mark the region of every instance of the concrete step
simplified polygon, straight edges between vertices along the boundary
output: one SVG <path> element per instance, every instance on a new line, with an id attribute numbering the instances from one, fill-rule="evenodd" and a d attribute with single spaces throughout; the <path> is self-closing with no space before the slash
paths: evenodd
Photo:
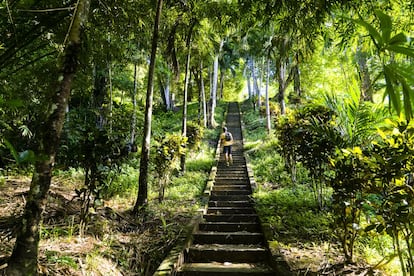
<path id="1" fill-rule="evenodd" d="M 252 205 L 251 201 L 214 201 L 210 200 L 208 203 L 208 207 L 246 207 L 251 207 Z"/>
<path id="2" fill-rule="evenodd" d="M 225 180 L 217 180 L 214 182 L 214 186 L 218 186 L 216 187 L 223 186 L 242 186 L 250 188 L 250 187 L 248 184 L 248 180 L 246 179 L 242 180 L 234 179 L 227 179 Z"/>
<path id="3" fill-rule="evenodd" d="M 240 163 L 234 164 L 234 161 L 232 165 L 230 164 L 228 167 L 225 161 L 219 161 L 217 165 L 217 167 L 225 171 L 234 172 L 241 172 L 247 169 L 247 168 L 246 164 L 242 163 L 244 164 Z"/>
<path id="4" fill-rule="evenodd" d="M 214 181 L 214 185 L 218 186 L 221 185 L 225 185 L 223 186 L 230 185 L 239 185 L 246 186 L 249 182 L 247 177 L 243 179 L 236 178 L 216 179 Z"/>
<path id="5" fill-rule="evenodd" d="M 215 214 L 205 214 L 203 217 L 205 221 L 210 222 L 258 222 L 258 215 L 256 214 L 223 214 L 219 215 Z"/>
<path id="6" fill-rule="evenodd" d="M 254 208 L 252 207 L 211 207 L 207 209 L 207 214 L 215 214 L 219 215 L 224 214 L 254 214 L 256 213 Z"/>
<path id="7" fill-rule="evenodd" d="M 199 231 L 193 234 L 193 244 L 251 244 L 262 245 L 264 240 L 263 234 L 256 232 L 209 232 Z"/>
<path id="8" fill-rule="evenodd" d="M 211 195 L 210 198 L 210 200 L 215 201 L 248 201 L 252 198 L 251 197 L 250 195 Z"/>
<path id="9" fill-rule="evenodd" d="M 206 231 L 227 232 L 238 232 L 242 231 L 251 232 L 260 232 L 261 230 L 259 224 L 255 222 L 205 222 L 199 224 L 199 230 L 202 231 Z"/>
<path id="10" fill-rule="evenodd" d="M 248 175 L 247 172 L 242 171 L 238 172 L 230 172 L 230 171 L 227 173 L 222 171 L 218 171 L 216 174 L 215 180 L 219 181 L 226 180 L 244 180 L 248 179 Z"/>
<path id="11" fill-rule="evenodd" d="M 254 263 L 218 263 L 215 262 L 211 263 L 188 263 L 184 264 L 179 270 L 178 275 L 181 276 L 236 276 L 240 275 L 245 276 L 275 276 L 275 272 L 266 264 Z"/>
<path id="12" fill-rule="evenodd" d="M 230 176 L 227 174 L 223 174 L 219 173 L 221 174 L 216 174 L 215 181 L 226 181 L 230 180 L 235 181 L 246 181 L 248 178 L 247 172 L 239 175 L 234 175 Z"/>
<path id="13" fill-rule="evenodd" d="M 214 188 L 211 192 L 211 196 L 218 196 L 235 195 L 251 195 L 252 192 L 249 190 L 214 190 Z"/>
<path id="14" fill-rule="evenodd" d="M 224 191 L 228 190 L 229 191 L 233 191 L 238 190 L 236 191 L 243 190 L 247 190 L 251 192 L 251 190 L 250 185 L 235 185 L 227 184 L 229 185 L 223 184 L 221 185 L 214 185 L 213 187 L 213 191 Z"/>
<path id="15" fill-rule="evenodd" d="M 263 247 L 252 245 L 227 245 L 216 244 L 210 245 L 195 245 L 189 248 L 188 254 L 189 262 L 195 263 L 204 262 L 218 262 L 225 263 L 223 262 L 240 263 L 250 263 L 265 262 L 268 255 L 267 250 Z"/>
<path id="16" fill-rule="evenodd" d="M 239 164 L 235 165 L 235 164 L 227 166 L 226 162 L 224 161 L 219 161 L 218 165 L 216 166 L 220 169 L 226 172 L 233 173 L 239 173 L 245 171 L 247 168 L 245 164 Z"/>

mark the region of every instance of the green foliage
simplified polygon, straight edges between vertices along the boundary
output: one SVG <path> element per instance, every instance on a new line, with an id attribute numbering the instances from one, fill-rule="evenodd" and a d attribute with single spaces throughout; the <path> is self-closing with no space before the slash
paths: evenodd
<path id="1" fill-rule="evenodd" d="M 68 266 L 74 269 L 79 269 L 77 260 L 70 256 L 61 255 L 59 252 L 53 251 L 46 251 L 47 262 L 55 265 L 59 265 Z"/>
<path id="2" fill-rule="evenodd" d="M 333 129 L 331 122 L 333 115 L 333 111 L 322 105 L 313 105 L 309 104 L 287 115 L 279 117 L 276 133 L 279 141 L 280 151 L 291 174 L 294 184 L 297 180 L 297 164 L 300 162 L 308 171 L 313 180 L 312 186 L 321 210 L 324 206 L 325 202 L 324 195 L 325 191 L 324 176 L 330 155 L 334 150 L 336 146 L 341 139 L 341 135 Z"/>
<path id="3" fill-rule="evenodd" d="M 360 148 L 358 147 L 351 149 L 346 149 L 338 150 L 336 155 L 332 162 L 332 166 L 334 170 L 334 176 L 331 180 L 330 183 L 334 190 L 333 197 L 333 205 L 335 212 L 335 222 L 337 235 L 341 242 L 343 251 L 346 259 L 349 263 L 353 261 L 354 245 L 357 238 L 362 228 L 360 224 L 362 204 L 364 203 L 364 187 L 372 176 L 368 173 L 370 163 L 368 159 L 364 157 Z"/>
<path id="4" fill-rule="evenodd" d="M 189 149 L 197 150 L 200 148 L 200 144 L 203 138 L 204 134 L 204 128 L 199 124 L 195 122 L 188 122 L 187 125 L 187 134 L 188 142 L 187 142 Z"/>
<path id="5" fill-rule="evenodd" d="M 376 230 L 379 234 L 384 232 L 392 238 L 395 252 L 399 259 L 404 276 L 413 269 L 413 239 L 413 224 L 414 214 L 412 208 L 414 204 L 414 193 L 412 188 L 411 179 L 414 160 L 414 128 L 412 123 L 397 122 L 393 123 L 390 131 L 380 132 L 381 138 L 370 147 L 362 150 L 358 147 L 339 150 L 332 162 L 332 167 L 334 171 L 334 176 L 331 180 L 331 184 L 334 190 L 333 196 L 337 225 L 342 225 L 341 238 L 346 256 L 352 260 L 353 244 L 362 229 L 367 231 Z M 365 212 L 372 222 L 364 226 L 361 222 L 361 212 Z M 400 245 L 402 240 L 405 246 Z"/>
<path id="6" fill-rule="evenodd" d="M 279 104 L 273 101 L 269 101 L 269 109 L 271 117 L 276 118 L 276 117 L 281 115 L 280 107 Z M 266 116 L 266 106 L 264 105 L 263 104 L 260 108 L 260 115 L 262 116 Z M 263 101 L 264 103 L 264 98 Z"/>
<path id="7" fill-rule="evenodd" d="M 329 239 L 331 234 L 330 227 L 332 220 L 330 212 L 318 212 L 318 204 L 315 200 L 311 191 L 304 186 L 296 186 L 295 188 L 287 187 L 272 191 L 267 191 L 255 193 L 254 198 L 256 203 L 258 213 L 272 231 L 274 236 L 284 240 L 291 241 L 299 240 L 306 241 L 317 241 L 321 239 Z"/>
<path id="8" fill-rule="evenodd" d="M 164 198 L 165 189 L 170 180 L 171 175 L 174 171 L 179 169 L 180 165 L 180 158 L 184 153 L 185 149 L 183 146 L 186 142 L 187 138 L 177 134 L 167 134 L 157 147 L 154 162 L 155 167 L 156 165 L 156 174 L 158 175 L 159 189 L 159 199 L 160 203 Z"/>
<path id="9" fill-rule="evenodd" d="M 199 197 L 203 191 L 209 175 L 205 172 L 191 171 L 186 171 L 185 175 L 178 177 L 172 177 L 170 183 L 166 192 L 166 198 L 169 200 L 187 200 L 193 198 Z"/>
<path id="10" fill-rule="evenodd" d="M 272 186 L 276 187 L 289 185 L 291 182 L 289 176 L 285 170 L 284 165 L 284 161 L 281 157 L 277 150 L 278 149 L 275 145 L 275 139 L 269 139 L 269 140 L 255 144 L 253 148 L 246 148 L 246 154 L 251 161 L 254 165 L 253 168 L 255 172 L 255 179 L 261 183 L 265 185 Z"/>
<path id="11" fill-rule="evenodd" d="M 202 156 L 194 160 L 187 160 L 187 164 L 186 166 L 187 170 L 191 172 L 192 171 L 196 172 L 197 171 L 209 172 L 214 163 L 214 160 L 212 159 L 213 153 L 213 152 L 210 148 L 211 152 L 205 151 L 204 150 L 201 154 Z"/>
<path id="12" fill-rule="evenodd" d="M 369 192 L 380 195 L 380 202 L 371 202 L 372 207 L 376 212 L 378 221 L 367 227 L 367 230 L 375 229 L 378 233 L 385 231 L 393 240 L 395 251 L 399 258 L 403 275 L 412 274 L 414 270 L 414 241 L 412 237 L 414 236 L 414 212 L 413 208 L 414 204 L 413 176 L 414 160 L 414 123 L 397 122 L 392 124 L 393 127 L 391 132 L 381 133 L 382 138 L 378 143 L 374 144 L 372 151 L 369 156 L 373 159 L 374 163 L 371 167 L 375 181 L 369 187 Z M 401 244 L 400 239 L 404 245 Z"/>
<path id="13" fill-rule="evenodd" d="M 4 146 L 9 150 L 15 161 L 18 165 L 25 163 L 33 163 L 35 160 L 35 155 L 33 151 L 31 150 L 26 150 L 22 152 L 18 153 L 11 143 L 8 140 L 4 139 L 3 142 Z"/>
<path id="14" fill-rule="evenodd" d="M 73 126 L 70 133 L 66 133 L 58 159 L 60 165 L 68 167 L 76 167 L 80 166 L 85 171 L 85 185 L 92 193 L 97 201 L 98 200 L 112 196 L 109 192 L 109 188 L 117 172 L 119 172 L 121 163 L 128 155 L 128 150 L 126 146 L 120 138 L 109 133 L 104 129 L 91 128 L 87 126 L 77 125 L 77 127 Z"/>
<path id="15" fill-rule="evenodd" d="M 385 81 L 385 93 L 389 98 L 392 105 L 398 115 L 403 111 L 407 120 L 411 120 L 413 116 L 412 104 L 414 104 L 412 84 L 414 83 L 414 79 L 409 72 L 412 71 L 412 64 L 410 71 L 405 67 L 398 64 L 395 57 L 397 54 L 406 57 L 414 58 L 414 50 L 409 43 L 409 38 L 402 32 L 396 31 L 396 26 L 392 23 L 392 19 L 390 15 L 386 14 L 379 10 L 375 10 L 375 14 L 379 23 L 379 27 L 362 19 L 352 20 L 356 23 L 365 28 L 368 32 L 376 49 L 376 52 L 382 63 L 382 71 Z M 402 60 L 400 63 L 403 64 Z"/>

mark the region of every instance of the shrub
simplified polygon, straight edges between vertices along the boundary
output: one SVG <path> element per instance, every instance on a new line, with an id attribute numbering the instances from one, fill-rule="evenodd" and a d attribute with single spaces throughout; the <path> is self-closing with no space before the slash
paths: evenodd
<path id="1" fill-rule="evenodd" d="M 200 144 L 203 138 L 204 134 L 204 128 L 198 124 L 194 122 L 188 122 L 187 125 L 187 136 L 188 142 L 187 140 L 188 148 L 191 149 L 198 150 L 200 146 Z"/>
<path id="2" fill-rule="evenodd" d="M 168 134 L 160 143 L 156 150 L 156 154 L 154 162 L 157 169 L 156 174 L 158 175 L 159 187 L 159 201 L 163 201 L 165 189 L 170 180 L 170 178 L 174 170 L 178 170 L 180 165 L 180 158 L 184 153 L 185 148 L 182 146 L 186 143 L 186 139 L 180 135 L 176 134 Z"/>

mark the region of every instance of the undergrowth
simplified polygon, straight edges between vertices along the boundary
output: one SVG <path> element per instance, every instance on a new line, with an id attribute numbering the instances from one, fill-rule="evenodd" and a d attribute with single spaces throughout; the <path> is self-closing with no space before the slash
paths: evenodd
<path id="1" fill-rule="evenodd" d="M 157 169 L 152 162 L 150 165 L 148 205 L 146 213 L 136 217 L 131 212 L 136 200 L 139 174 L 139 148 L 137 153 L 130 153 L 130 158 L 120 166 L 116 173 L 109 175 L 108 197 L 103 200 L 102 205 L 90 209 L 91 214 L 85 231 L 82 236 L 79 231 L 79 215 L 80 201 L 76 191 L 83 187 L 84 173 L 81 169 L 54 170 L 51 191 L 41 227 L 41 240 L 39 248 L 40 269 L 43 274 L 60 275 L 152 275 L 176 241 L 186 235 L 189 223 L 198 213 L 203 203 L 202 194 L 214 161 L 216 147 L 221 127 L 206 129 L 201 145 L 195 150 L 187 151 L 186 173 L 174 172 L 166 189 L 164 202 L 158 203 L 157 180 L 154 173 Z M 172 132 L 180 132 L 182 112 L 165 112 L 155 111 L 153 130 L 154 138 Z M 12 190 L 8 189 L 7 197 L 0 196 L 0 203 L 4 204 L 10 199 L 20 209 L 12 211 L 19 213 L 24 205 L 24 198 L 18 195 L 11 195 Z M 193 103 L 188 106 L 189 121 L 197 121 L 197 104 Z M 223 116 L 227 103 L 222 102 L 217 105 L 217 114 L 216 119 L 218 123 L 223 121 Z M 13 179 L 0 176 L 0 189 L 10 186 Z M 10 254 L 13 246 L 10 240 L 2 244 L 5 254 Z M 24 192 L 30 187 L 30 178 L 18 182 Z M 12 214 L 1 213 L 1 217 Z"/>
<path id="2" fill-rule="evenodd" d="M 252 167 L 257 185 L 253 195 L 257 210 L 265 229 L 272 238 L 269 242 L 271 249 L 282 253 L 293 269 L 300 275 L 306 275 L 311 271 L 321 271 L 330 267 L 334 267 L 343 261 L 342 254 L 335 235 L 332 229 L 333 218 L 329 199 L 323 211 L 320 209 L 311 188 L 312 183 L 305 168 L 298 162 L 296 180 L 293 184 L 289 169 L 285 166 L 284 161 L 279 152 L 279 144 L 273 130 L 268 134 L 265 127 L 265 122 L 258 112 L 253 111 L 249 103 L 242 103 L 245 145 L 245 152 Z M 375 275 L 398 275 L 398 266 L 388 258 L 383 258 L 392 252 L 392 243 L 387 236 L 375 237 L 365 234 L 357 243 L 357 260 L 362 263 L 368 263 L 373 267 L 385 271 Z M 331 192 L 328 188 L 327 193 L 328 199 Z"/>

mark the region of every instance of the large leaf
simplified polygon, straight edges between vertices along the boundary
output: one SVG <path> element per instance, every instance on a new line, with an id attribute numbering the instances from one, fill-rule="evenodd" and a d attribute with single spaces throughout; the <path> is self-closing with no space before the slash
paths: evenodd
<path id="1" fill-rule="evenodd" d="M 394 45 L 390 45 L 389 47 L 388 45 L 388 49 L 394 52 L 409 56 L 413 58 L 414 58 L 414 49 L 412 48 L 405 47 L 401 46 Z"/>
<path id="2" fill-rule="evenodd" d="M 403 96 L 404 105 L 404 109 L 407 121 L 410 121 L 412 118 L 413 113 L 412 111 L 413 91 L 409 85 L 404 77 L 400 77 L 399 80 L 402 86 Z"/>
<path id="3" fill-rule="evenodd" d="M 19 152 L 18 160 L 18 164 L 27 163 L 33 163 L 35 160 L 35 155 L 33 151 L 29 150 L 26 150 L 20 153 Z"/>
<path id="4" fill-rule="evenodd" d="M 356 19 L 358 20 L 352 20 L 356 23 L 360 25 L 366 29 L 369 33 L 374 41 L 374 43 L 378 48 L 382 48 L 384 41 L 381 35 L 376 29 L 374 26 L 365 21 L 361 19 Z"/>
<path id="5" fill-rule="evenodd" d="M 383 41 L 385 44 L 389 42 L 390 40 L 392 28 L 392 24 L 391 17 L 388 15 L 379 10 L 376 10 L 375 13 L 378 17 L 380 21 L 380 28 L 382 33 L 382 37 Z"/>
<path id="6" fill-rule="evenodd" d="M 396 81 L 396 77 L 394 73 L 392 68 L 389 68 L 388 64 L 383 66 L 384 71 L 384 75 L 386 82 L 386 88 L 385 92 L 388 96 L 390 100 L 390 104 L 394 107 L 398 115 L 401 113 L 401 100 L 398 92 L 394 88 L 394 84 Z"/>
<path id="7" fill-rule="evenodd" d="M 388 42 L 389 45 L 395 45 L 402 44 L 407 42 L 407 38 L 405 34 L 403 33 L 398 33 L 398 34 L 392 37 Z"/>
<path id="8" fill-rule="evenodd" d="M 8 148 L 16 162 L 18 162 L 19 158 L 19 156 L 17 152 L 14 147 L 8 140 L 4 139 L 4 141 L 3 141 L 6 147 Z"/>
<path id="9" fill-rule="evenodd" d="M 390 92 L 395 94 L 396 101 L 401 101 L 401 96 L 400 92 L 402 92 L 403 105 L 404 109 L 404 113 L 406 117 L 406 120 L 410 121 L 413 117 L 413 108 L 412 108 L 414 100 L 414 92 L 410 84 L 414 83 L 414 78 L 412 75 L 410 68 L 405 68 L 392 63 L 388 65 L 384 66 L 384 73 L 386 78 L 387 88 L 388 90 L 388 85 L 393 86 L 386 93 Z"/>

